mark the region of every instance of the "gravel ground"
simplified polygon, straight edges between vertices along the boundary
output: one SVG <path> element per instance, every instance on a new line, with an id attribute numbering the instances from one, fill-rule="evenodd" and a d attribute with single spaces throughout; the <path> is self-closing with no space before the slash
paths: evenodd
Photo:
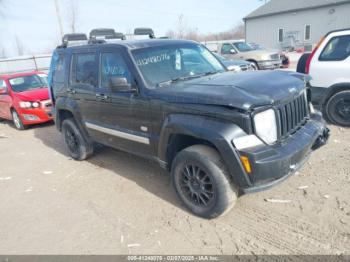
<path id="1" fill-rule="evenodd" d="M 134 156 L 107 148 L 102 148 L 89 161 L 79 162 L 73 161 L 67 155 L 60 135 L 52 125 L 38 126 L 25 131 L 17 131 L 6 122 L 0 122 L 0 226 L 0 253 L 5 254 L 350 254 L 350 130 L 331 126 L 332 135 L 328 145 L 315 152 L 302 170 L 278 186 L 268 191 L 241 197 L 232 211 L 222 218 L 208 221 L 191 215 L 180 203 L 172 189 L 169 176 L 155 164 Z M 266 199 L 290 200 L 289 204 L 265 202 Z"/>

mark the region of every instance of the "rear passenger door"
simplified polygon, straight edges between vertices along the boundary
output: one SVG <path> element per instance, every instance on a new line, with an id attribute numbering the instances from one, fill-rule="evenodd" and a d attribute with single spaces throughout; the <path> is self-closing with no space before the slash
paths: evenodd
<path id="1" fill-rule="evenodd" d="M 83 122 L 89 121 L 91 122 L 95 122 L 100 120 L 100 110 L 101 102 L 96 96 L 97 91 L 98 87 L 98 53 L 95 51 L 83 51 L 81 52 L 76 52 L 72 54 L 71 62 L 70 79 L 70 84 L 68 88 L 69 96 L 76 101 Z"/>

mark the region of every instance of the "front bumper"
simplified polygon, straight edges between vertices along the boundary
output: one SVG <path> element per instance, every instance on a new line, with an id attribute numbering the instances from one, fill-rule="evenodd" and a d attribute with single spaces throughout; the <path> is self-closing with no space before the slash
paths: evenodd
<path id="1" fill-rule="evenodd" d="M 280 60 L 271 60 L 269 61 L 259 61 L 258 64 L 260 70 L 276 69 L 281 68 L 282 64 L 282 61 Z"/>
<path id="2" fill-rule="evenodd" d="M 241 189 L 243 193 L 251 193 L 261 191 L 269 188 L 283 181 L 300 169 L 307 160 L 311 152 L 326 144 L 329 137 L 329 130 L 326 126 L 321 114 L 314 114 L 310 120 L 298 131 L 280 144 L 273 146 L 262 146 L 239 152 L 240 155 L 248 156 L 252 167 L 252 173 L 247 175 L 250 181 L 249 186 Z"/>
<path id="3" fill-rule="evenodd" d="M 17 111 L 19 114 L 24 125 L 30 125 L 48 122 L 53 120 L 52 114 L 50 109 L 37 108 L 33 108 L 31 109 L 18 109 Z"/>

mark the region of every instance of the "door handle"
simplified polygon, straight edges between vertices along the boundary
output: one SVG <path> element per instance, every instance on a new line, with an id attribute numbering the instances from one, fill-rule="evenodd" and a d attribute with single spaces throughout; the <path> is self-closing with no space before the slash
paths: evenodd
<path id="1" fill-rule="evenodd" d="M 96 99 L 103 101 L 107 100 L 109 98 L 108 95 L 102 94 L 96 94 Z"/>

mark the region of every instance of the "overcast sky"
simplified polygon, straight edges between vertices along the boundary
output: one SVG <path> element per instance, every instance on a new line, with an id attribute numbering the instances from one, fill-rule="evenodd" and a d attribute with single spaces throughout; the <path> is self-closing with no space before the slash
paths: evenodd
<path id="1" fill-rule="evenodd" d="M 197 29 L 199 33 L 204 33 L 224 31 L 241 22 L 243 17 L 262 4 L 259 0 L 176 0 L 169 1 L 162 0 L 65 0 L 58 0 L 65 33 L 69 32 L 68 24 L 70 13 L 70 1 L 76 1 L 78 6 L 77 30 L 88 34 L 91 28 L 110 27 L 122 32 L 130 31 L 134 28 L 144 26 L 153 28 L 157 36 L 164 35 L 167 30 L 176 28 L 176 22 L 180 14 L 184 15 L 186 23 L 193 28 Z M 16 55 L 15 42 L 15 36 L 19 39 L 27 53 L 34 53 L 49 52 L 58 42 L 60 38 L 59 28 L 55 11 L 54 0 L 3 0 L 4 4 L 0 7 L 2 11 L 0 18 L 0 48 L 4 47 L 8 55 Z"/>

